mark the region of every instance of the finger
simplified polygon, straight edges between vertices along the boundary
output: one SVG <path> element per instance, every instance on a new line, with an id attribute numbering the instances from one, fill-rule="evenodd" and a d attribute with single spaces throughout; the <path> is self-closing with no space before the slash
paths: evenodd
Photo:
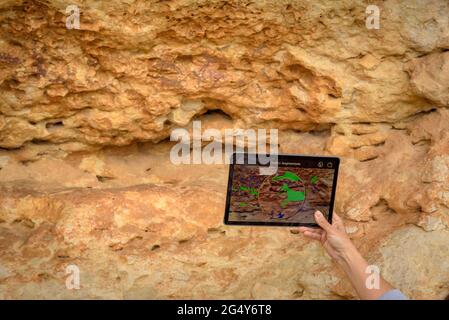
<path id="1" fill-rule="evenodd" d="M 303 227 L 299 227 L 299 231 L 303 233 L 307 231 L 309 232 L 316 233 L 320 233 L 320 234 L 324 231 L 321 229 L 315 228 Z"/>
<path id="2" fill-rule="evenodd" d="M 314 231 L 306 230 L 303 232 L 301 232 L 305 235 L 306 233 L 310 234 L 314 234 L 320 237 L 322 237 L 325 232 L 324 230 L 320 229 L 322 231 L 318 231 L 312 230 Z"/>
<path id="3" fill-rule="evenodd" d="M 345 229 L 343 221 L 334 211 L 332 218 L 332 225 L 335 225 L 340 231 L 344 231 Z"/>
<path id="4" fill-rule="evenodd" d="M 340 223 L 343 221 L 341 219 L 334 210 L 332 217 L 333 218 L 333 222 Z"/>
<path id="5" fill-rule="evenodd" d="M 326 231 L 330 231 L 333 229 L 332 227 L 320 211 L 316 211 L 314 216 L 317 223 L 320 227 Z"/>
<path id="6" fill-rule="evenodd" d="M 321 241 L 321 235 L 307 231 L 303 233 L 305 234 L 304 235 L 309 238 L 316 240 Z"/>

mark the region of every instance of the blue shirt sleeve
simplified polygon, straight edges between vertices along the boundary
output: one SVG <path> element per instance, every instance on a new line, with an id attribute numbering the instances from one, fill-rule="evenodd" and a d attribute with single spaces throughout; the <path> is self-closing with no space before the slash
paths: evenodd
<path id="1" fill-rule="evenodd" d="M 408 300 L 408 299 L 401 291 L 397 289 L 393 289 L 385 293 L 377 299 L 380 300 Z"/>

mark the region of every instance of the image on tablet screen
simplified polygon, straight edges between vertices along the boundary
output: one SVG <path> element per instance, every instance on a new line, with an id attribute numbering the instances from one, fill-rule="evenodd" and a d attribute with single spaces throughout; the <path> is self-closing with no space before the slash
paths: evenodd
<path id="1" fill-rule="evenodd" d="M 229 221 L 242 222 L 315 223 L 313 215 L 315 211 L 320 210 L 327 218 L 331 199 L 334 174 L 334 169 L 322 168 L 305 168 L 289 166 L 279 167 L 277 173 L 273 175 L 259 175 L 259 165 L 235 165 L 232 181 L 229 216 Z"/>

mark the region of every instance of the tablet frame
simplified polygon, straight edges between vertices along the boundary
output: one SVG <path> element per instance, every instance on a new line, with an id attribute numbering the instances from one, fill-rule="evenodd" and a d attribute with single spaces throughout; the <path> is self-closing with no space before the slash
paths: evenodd
<path id="1" fill-rule="evenodd" d="M 234 152 L 232 155 L 231 162 L 229 169 L 227 189 L 225 213 L 224 218 L 224 225 L 253 226 L 268 226 L 291 227 L 303 226 L 319 228 L 318 224 L 314 223 L 287 222 L 273 222 L 251 221 L 229 221 L 229 214 L 232 186 L 232 182 L 234 171 L 234 167 L 237 155 L 244 156 L 244 163 L 239 165 L 252 165 L 261 166 L 258 161 L 258 154 L 240 153 Z M 282 167 L 282 162 L 302 162 L 306 161 L 310 163 L 317 163 L 321 161 L 324 163 L 332 162 L 334 170 L 334 176 L 331 193 L 331 197 L 329 205 L 329 212 L 328 219 L 329 223 L 332 223 L 332 218 L 338 177 L 338 173 L 340 161 L 339 157 L 329 156 L 317 156 L 293 154 L 278 154 L 278 165 Z M 251 157 L 257 156 L 257 163 L 253 164 L 248 164 L 248 158 Z"/>

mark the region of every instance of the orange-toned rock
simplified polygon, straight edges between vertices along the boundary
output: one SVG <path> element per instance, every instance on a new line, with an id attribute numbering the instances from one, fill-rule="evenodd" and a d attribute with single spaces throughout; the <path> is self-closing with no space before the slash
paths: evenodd
<path id="1" fill-rule="evenodd" d="M 449 9 L 447 1 L 387 1 L 380 4 L 381 24 L 379 31 L 365 28 L 365 1 L 175 1 L 154 3 L 137 1 L 71 1 L 81 8 L 80 30 L 66 28 L 65 1 L 0 1 L 0 33 L 0 299 L 77 298 L 159 299 L 163 298 L 320 299 L 356 298 L 344 275 L 317 244 L 304 239 L 297 231 L 281 228 L 230 227 L 222 225 L 228 168 L 224 165 L 173 165 L 169 158 L 172 142 L 166 141 L 172 129 L 183 126 L 191 131 L 192 120 L 201 120 L 203 129 L 279 128 L 279 148 L 282 153 L 335 155 L 342 158 L 335 208 L 346 223 L 347 232 L 370 263 L 378 265 L 387 279 L 413 299 L 441 298 L 449 293 L 449 109 L 448 87 Z M 80 290 L 68 290 L 66 268 L 74 264 L 80 271 Z"/>
<path id="2" fill-rule="evenodd" d="M 424 57 L 415 59 L 410 63 L 409 67 L 411 79 L 411 82 L 415 91 L 419 94 L 430 100 L 439 106 L 449 106 L 449 52 L 442 52 L 428 55 Z"/>

